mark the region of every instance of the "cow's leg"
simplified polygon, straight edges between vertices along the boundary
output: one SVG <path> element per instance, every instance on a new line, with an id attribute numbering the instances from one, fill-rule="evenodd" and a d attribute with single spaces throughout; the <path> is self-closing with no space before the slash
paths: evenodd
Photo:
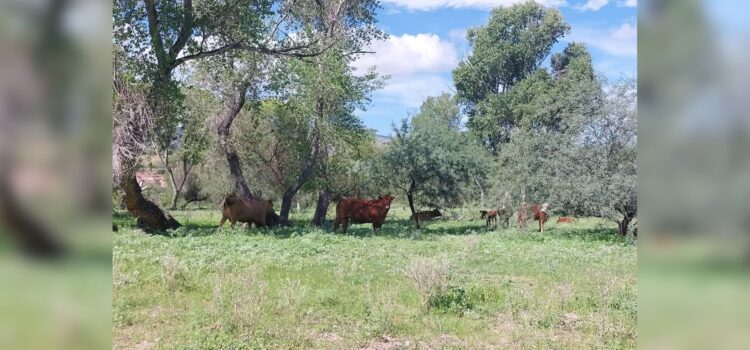
<path id="1" fill-rule="evenodd" d="M 333 225 L 333 232 L 336 233 L 336 231 L 339 225 L 339 220 L 337 216 L 334 220 Z"/>
<path id="2" fill-rule="evenodd" d="M 227 217 L 223 215 L 222 216 L 219 227 L 222 227 L 227 219 Z"/>
<path id="3" fill-rule="evenodd" d="M 349 218 L 344 218 L 342 224 L 343 232 L 346 236 L 349 223 Z"/>
<path id="4" fill-rule="evenodd" d="M 230 219 L 231 228 L 235 228 L 236 221 L 235 219 L 231 219 L 230 217 L 229 221 Z"/>

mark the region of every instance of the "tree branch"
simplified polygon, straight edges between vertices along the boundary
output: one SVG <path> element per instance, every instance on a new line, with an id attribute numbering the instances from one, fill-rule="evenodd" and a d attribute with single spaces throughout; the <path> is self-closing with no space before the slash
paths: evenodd
<path id="1" fill-rule="evenodd" d="M 192 0 L 184 0 L 183 9 L 183 21 L 180 33 L 177 39 L 174 44 L 170 47 L 169 54 L 170 60 L 174 61 L 179 53 L 184 48 L 191 36 L 193 29 L 193 9 Z"/>

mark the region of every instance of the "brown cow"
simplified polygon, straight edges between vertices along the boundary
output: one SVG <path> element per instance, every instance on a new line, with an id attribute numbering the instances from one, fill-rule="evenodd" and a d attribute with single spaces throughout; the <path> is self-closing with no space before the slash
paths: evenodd
<path id="1" fill-rule="evenodd" d="M 533 204 L 530 208 L 533 214 L 533 218 L 539 222 L 539 232 L 544 232 L 544 225 L 549 217 L 547 212 L 549 209 L 549 203 L 544 203 L 542 204 Z"/>
<path id="2" fill-rule="evenodd" d="M 539 231 L 543 232 L 544 228 L 544 224 L 548 220 L 549 216 L 548 212 L 549 210 L 549 203 L 537 204 L 532 204 L 528 207 L 525 203 L 521 205 L 518 211 L 518 222 L 519 228 L 526 228 L 526 220 L 529 218 L 527 214 L 527 209 L 530 209 L 534 220 L 539 221 Z"/>
<path id="3" fill-rule="evenodd" d="M 491 222 L 492 223 L 496 224 L 497 218 L 497 210 L 496 210 L 492 209 L 494 210 L 489 210 L 486 215 L 486 224 L 488 228 L 491 226 Z"/>
<path id="4" fill-rule="evenodd" d="M 395 196 L 389 195 L 383 195 L 373 200 L 365 200 L 352 197 L 342 197 L 337 204 L 333 230 L 335 233 L 340 223 L 343 225 L 343 231 L 346 235 L 350 219 L 355 223 L 372 223 L 373 231 L 376 232 L 381 228 Z"/>
<path id="5" fill-rule="evenodd" d="M 572 223 L 576 220 L 574 218 L 568 217 L 560 217 L 556 222 L 556 224 L 563 224 Z"/>
<path id="6" fill-rule="evenodd" d="M 428 211 L 424 211 L 418 212 L 409 217 L 411 220 L 415 220 L 419 222 L 432 220 L 438 217 L 442 217 L 442 216 L 441 212 L 437 209 L 433 209 L 435 210 Z"/>
<path id="7" fill-rule="evenodd" d="M 219 227 L 222 227 L 227 218 L 230 222 L 233 229 L 236 222 L 247 222 L 249 227 L 254 223 L 259 227 L 265 227 L 269 223 L 267 218 L 276 216 L 273 210 L 272 202 L 269 200 L 249 199 L 231 195 L 223 200 L 220 205 L 222 213 L 222 218 Z"/>

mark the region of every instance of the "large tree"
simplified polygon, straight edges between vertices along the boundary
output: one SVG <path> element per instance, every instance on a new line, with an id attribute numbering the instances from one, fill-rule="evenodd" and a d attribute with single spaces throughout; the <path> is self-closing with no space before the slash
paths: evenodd
<path id="1" fill-rule="evenodd" d="M 288 35 L 282 29 L 293 29 L 301 22 L 316 18 L 325 18 L 327 13 L 321 10 L 317 17 L 302 16 L 294 11 L 315 7 L 302 1 L 262 1 L 249 4 L 244 1 L 201 1 L 194 4 L 192 0 L 167 0 L 163 1 L 147 0 L 116 0 L 113 4 L 113 33 L 115 45 L 122 47 L 125 57 L 122 68 L 133 72 L 133 76 L 145 82 L 147 102 L 155 117 L 153 126 L 155 130 L 150 137 L 173 133 L 174 118 L 182 108 L 178 82 L 174 80 L 173 71 L 187 63 L 239 50 L 261 55 L 307 57 L 315 56 L 325 49 L 312 40 L 301 41 Z M 119 181 L 128 211 L 139 219 L 144 228 L 161 230 L 180 226 L 175 220 L 164 220 L 166 216 L 160 208 L 143 196 L 134 177 L 135 168 L 131 167 L 120 173 L 123 178 Z M 244 103 L 244 91 L 228 104 L 228 109 L 233 110 Z M 314 2 L 322 8 L 325 4 Z"/>
<path id="2" fill-rule="evenodd" d="M 472 46 L 472 53 L 452 72 L 458 96 L 468 114 L 468 126 L 493 154 L 497 154 L 503 143 L 508 143 L 511 130 L 517 126 L 518 120 L 512 106 L 512 97 L 506 94 L 526 78 L 535 73 L 549 55 L 552 47 L 570 28 L 557 9 L 545 7 L 532 1 L 512 6 L 499 8 L 492 11 L 489 21 L 486 25 L 468 30 L 467 38 Z"/>
<path id="3" fill-rule="evenodd" d="M 412 118 L 411 124 L 404 119 L 399 127 L 394 126 L 395 137 L 382 156 L 381 170 L 376 174 L 381 182 L 392 188 L 397 189 L 405 194 L 412 214 L 416 213 L 420 205 L 435 207 L 456 204 L 463 198 L 462 188 L 474 181 L 474 176 L 480 168 L 481 156 L 484 151 L 452 122 L 458 118 L 442 113 L 435 113 L 437 98 L 426 101 L 419 113 Z M 415 222 L 417 228 L 421 228 L 419 222 Z"/>

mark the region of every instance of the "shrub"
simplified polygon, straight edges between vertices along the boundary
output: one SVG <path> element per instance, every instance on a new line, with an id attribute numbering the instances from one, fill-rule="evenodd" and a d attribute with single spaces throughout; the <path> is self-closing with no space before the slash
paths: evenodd
<path id="1" fill-rule="evenodd" d="M 434 290 L 428 300 L 428 306 L 432 309 L 436 309 L 444 312 L 453 313 L 461 315 L 466 311 L 473 309 L 474 303 L 469 296 L 469 295 L 462 287 L 451 286 L 440 290 Z"/>

